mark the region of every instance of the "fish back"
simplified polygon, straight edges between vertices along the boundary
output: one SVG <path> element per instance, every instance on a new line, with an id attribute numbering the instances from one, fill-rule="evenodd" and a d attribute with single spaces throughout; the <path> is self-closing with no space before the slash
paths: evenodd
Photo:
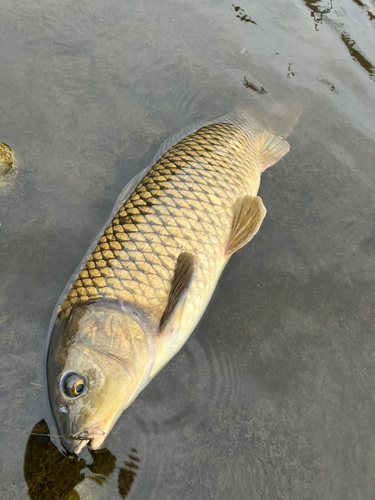
<path id="1" fill-rule="evenodd" d="M 74 281 L 59 311 L 59 317 L 66 317 L 74 306 L 101 298 L 106 298 L 133 303 L 147 314 L 159 320 L 164 311 L 177 258 L 182 251 L 189 251 L 197 257 L 198 270 L 195 282 L 209 283 L 224 259 L 224 251 L 230 232 L 232 217 L 231 207 L 236 199 L 247 194 L 256 195 L 260 180 L 260 169 L 256 140 L 251 140 L 248 134 L 238 126 L 227 123 L 217 123 L 203 127 L 175 144 L 152 166 L 130 196 L 115 214 L 83 268 Z"/>

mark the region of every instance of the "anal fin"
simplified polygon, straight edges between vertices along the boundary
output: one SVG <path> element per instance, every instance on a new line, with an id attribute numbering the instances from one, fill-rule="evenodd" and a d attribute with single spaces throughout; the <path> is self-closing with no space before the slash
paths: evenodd
<path id="1" fill-rule="evenodd" d="M 225 253 L 228 258 L 231 255 L 248 243 L 255 235 L 258 231 L 263 220 L 266 214 L 266 210 L 260 197 L 254 197 L 247 195 L 242 198 L 237 199 L 233 206 L 233 217 L 231 231 Z"/>
<path id="2" fill-rule="evenodd" d="M 262 172 L 273 165 L 285 155 L 289 151 L 290 147 L 288 142 L 284 139 L 268 132 L 265 130 L 260 140 L 258 148 L 260 161 L 262 166 Z"/>
<path id="3" fill-rule="evenodd" d="M 179 255 L 177 261 L 175 271 L 172 281 L 167 303 L 159 324 L 159 333 L 161 333 L 174 314 L 178 305 L 184 298 L 197 272 L 197 265 L 196 258 L 191 252 L 184 252 Z"/>

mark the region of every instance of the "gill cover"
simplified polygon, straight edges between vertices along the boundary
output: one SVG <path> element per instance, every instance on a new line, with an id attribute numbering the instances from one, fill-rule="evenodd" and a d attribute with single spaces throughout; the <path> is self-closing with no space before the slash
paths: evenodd
<path id="1" fill-rule="evenodd" d="M 56 322 L 51 336 L 47 359 L 47 376 L 49 400 L 54 420 L 60 435 L 65 437 L 60 440 L 67 450 L 79 453 L 88 441 L 93 449 L 99 448 L 123 410 L 130 404 L 147 383 L 153 360 L 153 340 L 146 321 L 140 312 L 132 306 L 106 300 L 100 300 L 74 308 L 67 319 Z"/>

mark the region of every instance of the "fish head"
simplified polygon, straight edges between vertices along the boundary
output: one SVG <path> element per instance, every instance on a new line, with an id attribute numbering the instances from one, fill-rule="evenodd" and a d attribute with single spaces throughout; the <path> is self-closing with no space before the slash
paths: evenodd
<path id="1" fill-rule="evenodd" d="M 143 316 L 133 308 L 111 301 L 100 300 L 73 308 L 68 318 L 56 322 L 51 335 L 47 359 L 47 377 L 49 400 L 52 413 L 63 447 L 78 455 L 87 443 L 95 450 L 101 447 L 106 437 L 123 411 L 147 384 L 153 360 L 153 346 L 152 337 Z"/>

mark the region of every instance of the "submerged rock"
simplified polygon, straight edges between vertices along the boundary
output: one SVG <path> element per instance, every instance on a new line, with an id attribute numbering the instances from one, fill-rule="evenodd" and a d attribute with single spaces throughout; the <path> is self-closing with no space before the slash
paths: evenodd
<path id="1" fill-rule="evenodd" d="M 3 143 L 0 142 L 0 178 L 2 178 L 8 174 L 12 169 L 14 166 L 14 157 L 12 149 L 7 145 Z"/>
<path id="2" fill-rule="evenodd" d="M 18 171 L 18 162 L 11 147 L 4 143 L 0 142 L 0 195 L 8 194 L 14 185 L 14 181 L 17 175 Z"/>

